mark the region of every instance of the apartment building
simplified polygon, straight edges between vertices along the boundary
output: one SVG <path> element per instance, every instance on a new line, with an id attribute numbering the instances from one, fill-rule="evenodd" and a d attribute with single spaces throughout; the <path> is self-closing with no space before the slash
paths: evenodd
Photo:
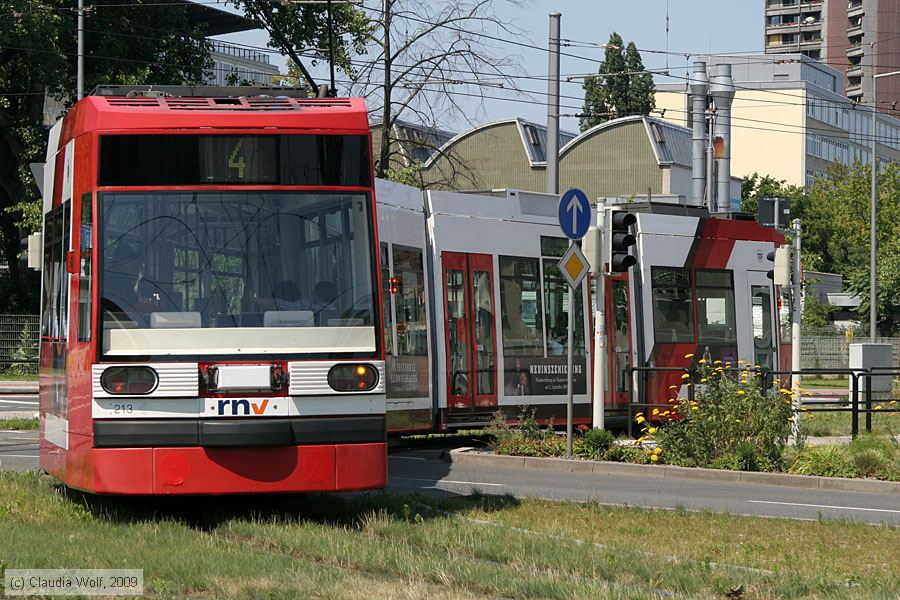
<path id="1" fill-rule="evenodd" d="M 733 176 L 746 177 L 754 173 L 768 175 L 794 185 L 808 185 L 825 174 L 829 163 L 835 162 L 850 166 L 855 160 L 871 163 L 871 109 L 852 101 L 842 93 L 842 72 L 800 54 L 780 56 L 765 55 L 711 56 L 709 64 L 731 63 L 735 90 L 731 111 L 731 172 Z M 673 84 L 657 84 L 656 101 L 657 111 L 664 111 L 664 118 L 690 127 L 690 102 L 685 83 Z M 877 119 L 877 156 L 882 169 L 890 161 L 900 160 L 900 120 L 882 112 Z"/>
<path id="2" fill-rule="evenodd" d="M 871 104 L 873 63 L 875 71 L 880 74 L 897 70 L 900 65 L 900 0 L 765 0 L 765 54 L 799 53 L 812 58 L 821 60 L 843 74 L 842 90 L 851 100 Z M 878 99 L 880 107 L 895 108 L 890 104 L 900 98 L 900 77 L 880 79 L 878 83 Z"/>

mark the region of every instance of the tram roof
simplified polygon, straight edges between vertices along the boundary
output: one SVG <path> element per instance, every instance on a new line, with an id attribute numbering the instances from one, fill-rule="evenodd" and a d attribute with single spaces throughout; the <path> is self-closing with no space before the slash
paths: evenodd
<path id="1" fill-rule="evenodd" d="M 63 136 L 64 140 L 93 130 L 120 130 L 219 128 L 265 128 L 328 129 L 363 132 L 368 132 L 367 112 L 363 98 L 301 98 L 272 95 L 248 96 L 156 96 L 150 95 L 122 96 L 86 96 L 67 113 Z"/>

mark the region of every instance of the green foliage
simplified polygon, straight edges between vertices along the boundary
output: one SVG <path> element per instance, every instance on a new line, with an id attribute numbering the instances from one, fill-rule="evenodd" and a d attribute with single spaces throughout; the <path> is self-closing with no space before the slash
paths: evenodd
<path id="1" fill-rule="evenodd" d="M 398 168 L 390 168 L 385 171 L 384 178 L 396 182 L 418 188 L 424 189 L 421 173 L 422 167 L 422 163 L 415 163 L 410 165 L 406 165 Z"/>
<path id="2" fill-rule="evenodd" d="M 780 468 L 784 449 L 791 431 L 791 402 L 774 390 L 761 390 L 757 376 L 745 369 L 734 369 L 727 366 L 701 364 L 701 368 L 693 382 L 696 387 L 695 401 L 680 399 L 675 414 L 679 419 L 654 427 L 646 424 L 644 428 L 645 437 L 654 437 L 662 450 L 661 458 L 668 463 L 676 465 L 742 469 L 747 470 L 771 470 Z"/>
<path id="3" fill-rule="evenodd" d="M 535 421 L 534 410 L 524 407 L 518 418 L 517 426 L 513 427 L 508 424 L 505 415 L 501 410 L 494 414 L 494 418 L 486 430 L 495 438 L 494 445 L 495 453 L 503 455 L 547 457 L 564 456 L 566 449 L 566 440 L 554 432 L 552 422 L 543 428 Z"/>
<path id="4" fill-rule="evenodd" d="M 801 316 L 801 323 L 804 328 L 825 328 L 832 325 L 832 321 L 831 316 L 840 309 L 838 307 L 826 304 L 819 301 L 818 297 L 815 293 L 807 292 L 804 298 L 802 315 Z"/>
<path id="5" fill-rule="evenodd" d="M 759 200 L 768 197 L 781 197 L 793 200 L 803 195 L 803 189 L 798 187 L 789 185 L 784 180 L 776 180 L 770 176 L 755 173 L 743 179 L 741 189 L 742 211 L 753 214 L 757 214 Z M 785 228 L 789 224 L 783 224 Z"/>
<path id="6" fill-rule="evenodd" d="M 273 2 L 269 0 L 235 0 L 234 5 L 245 12 L 246 16 L 255 21 L 270 33 L 270 47 L 277 48 L 289 55 L 296 65 L 300 57 L 299 53 L 308 48 L 321 48 L 326 50 L 321 54 L 327 62 L 328 56 L 329 37 L 325 3 Z M 371 28 L 366 14 L 351 3 L 334 2 L 332 6 L 332 17 L 335 34 L 334 43 L 335 67 L 352 76 L 351 54 L 365 54 L 365 45 L 371 33 Z M 289 73 L 294 79 L 293 84 L 307 85 L 305 79 L 301 79 L 299 69 Z M 309 64 L 316 65 L 318 60 L 312 59 Z"/>
<path id="7" fill-rule="evenodd" d="M 583 87 L 585 95 L 583 114 L 580 118 L 580 130 L 584 131 L 596 125 L 615 118 L 631 115 L 647 115 L 655 106 L 655 87 L 651 73 L 634 73 L 645 70 L 639 51 L 632 41 L 626 47 L 619 33 L 613 32 L 610 37 L 605 50 L 605 56 L 599 67 L 599 75 L 586 78 Z"/>
<path id="8" fill-rule="evenodd" d="M 612 446 L 615 440 L 614 434 L 610 431 L 601 429 L 588 428 L 583 431 L 583 434 L 577 444 L 573 443 L 573 453 L 581 458 L 592 460 L 599 460 L 603 459 L 608 451 Z"/>
<path id="9" fill-rule="evenodd" d="M 839 477 L 853 477 L 854 470 L 850 462 L 847 449 L 841 446 L 831 445 L 809 447 L 798 453 L 787 471 L 794 474 Z"/>
<path id="10" fill-rule="evenodd" d="M 803 219 L 803 257 L 804 268 L 838 273 L 844 276 L 848 291 L 861 296 L 862 304 L 857 311 L 861 320 L 867 323 L 869 311 L 869 246 L 870 226 L 871 168 L 856 161 L 852 167 L 833 165 L 825 177 L 817 180 L 795 205 L 797 215 Z M 878 328 L 881 335 L 896 335 L 900 330 L 900 163 L 891 162 L 879 176 L 877 243 Z"/>
<path id="11" fill-rule="evenodd" d="M 797 474 L 842 477 L 865 477 L 896 481 L 900 481 L 900 443 L 890 437 L 870 435 L 858 437 L 848 445 L 834 445 L 807 447 L 800 450 L 790 462 L 789 472 Z"/>

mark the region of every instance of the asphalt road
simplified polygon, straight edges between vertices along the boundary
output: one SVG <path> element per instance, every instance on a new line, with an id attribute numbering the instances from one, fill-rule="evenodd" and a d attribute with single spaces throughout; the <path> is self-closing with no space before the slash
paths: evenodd
<path id="1" fill-rule="evenodd" d="M 820 518 L 900 525 L 900 494 L 814 490 L 758 484 L 652 478 L 635 476 L 577 473 L 454 465 L 446 459 L 446 451 L 441 449 L 402 449 L 392 452 L 389 461 L 389 490 L 433 494 L 469 495 L 476 490 L 480 493 L 637 506 L 670 509 L 704 510 L 737 514 L 816 520 Z M 0 469 L 21 471 L 38 469 L 37 431 L 0 431 Z"/>
<path id="2" fill-rule="evenodd" d="M 38 395 L 32 395 L 20 394 L 8 395 L 0 394 L 0 419 L 9 418 L 12 413 L 21 413 L 26 412 L 32 415 L 38 411 Z"/>

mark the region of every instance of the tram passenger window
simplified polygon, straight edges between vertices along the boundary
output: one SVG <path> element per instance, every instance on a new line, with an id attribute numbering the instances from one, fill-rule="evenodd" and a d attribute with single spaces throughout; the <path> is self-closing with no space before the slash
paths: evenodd
<path id="1" fill-rule="evenodd" d="M 380 265 L 382 277 L 383 328 L 385 355 L 393 355 L 393 320 L 391 304 L 391 297 L 388 244 L 382 243 L 380 246 Z"/>
<path id="2" fill-rule="evenodd" d="M 395 245 L 393 251 L 393 269 L 396 290 L 394 297 L 396 312 L 397 342 L 397 355 L 402 356 L 427 356 L 427 325 L 425 311 L 426 304 L 422 252 L 419 250 L 403 248 Z"/>
<path id="3" fill-rule="evenodd" d="M 735 300 L 732 271 L 697 270 L 697 309 L 698 331 L 700 343 L 723 344 L 732 344 L 737 342 L 735 311 Z"/>
<path id="4" fill-rule="evenodd" d="M 500 295 L 503 347 L 503 355 L 507 358 L 544 357 L 543 316 L 538 259 L 532 258 L 499 256 L 500 278 Z"/>
<path id="5" fill-rule="evenodd" d="M 93 276 L 91 268 L 92 234 L 92 193 L 83 193 L 81 207 L 80 250 L 79 291 L 78 342 L 91 341 L 92 319 L 92 282 Z"/>
<path id="6" fill-rule="evenodd" d="M 559 260 L 553 259 L 544 259 L 543 267 L 544 271 L 545 314 L 547 337 L 547 356 L 566 356 L 567 350 L 569 295 L 572 290 L 564 278 L 557 265 Z M 584 316 L 582 288 L 580 286 L 575 292 L 573 323 L 574 356 L 579 357 L 584 356 Z"/>
<path id="7" fill-rule="evenodd" d="M 662 343 L 694 343 L 692 296 L 690 273 L 687 269 L 670 267 L 651 267 L 651 274 L 653 313 L 655 341 Z"/>

